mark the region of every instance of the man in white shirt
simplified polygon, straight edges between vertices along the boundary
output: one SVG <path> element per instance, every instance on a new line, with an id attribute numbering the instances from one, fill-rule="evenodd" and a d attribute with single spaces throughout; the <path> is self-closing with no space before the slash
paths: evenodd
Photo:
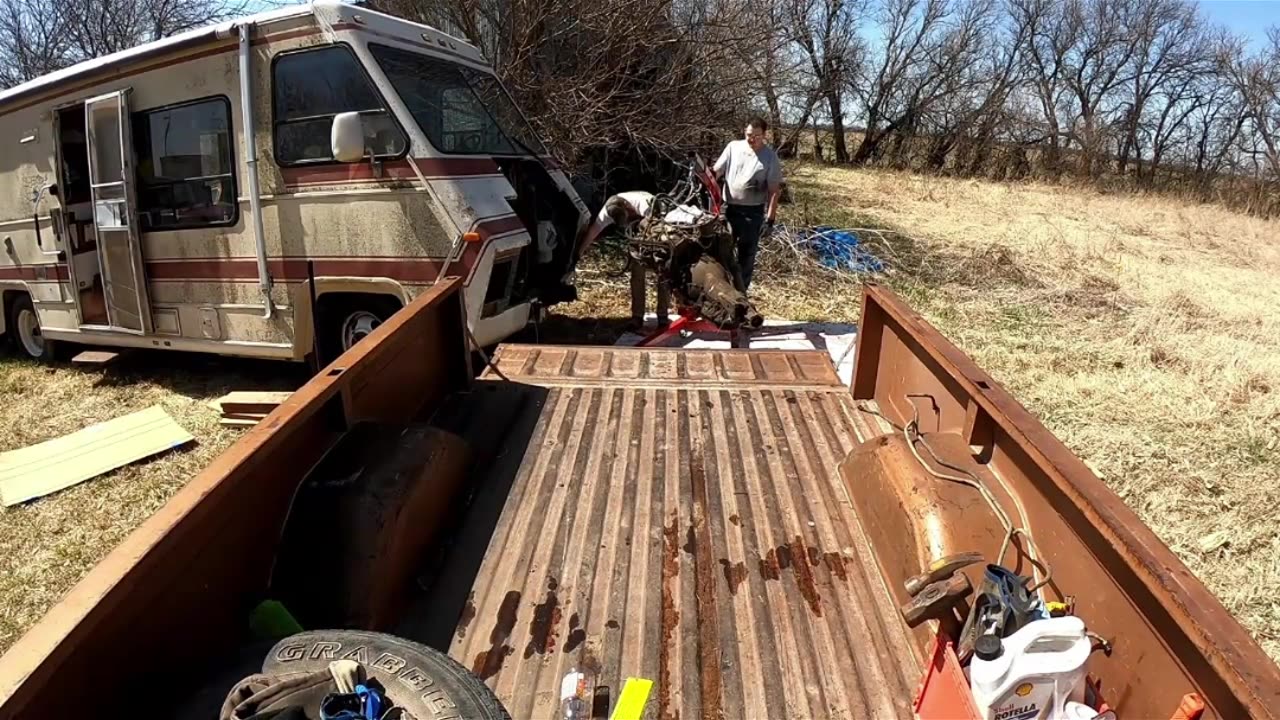
<path id="1" fill-rule="evenodd" d="M 574 266 L 584 257 L 591 246 L 604 231 L 615 224 L 624 227 L 639 221 L 647 215 L 654 198 L 654 194 L 643 191 L 627 191 L 610 196 L 584 235 L 582 240 L 579 244 Z"/>
<path id="2" fill-rule="evenodd" d="M 774 223 L 782 182 L 781 164 L 772 148 L 764 144 L 768 125 L 764 118 L 754 117 L 746 125 L 743 139 L 729 143 L 713 167 L 714 174 L 725 181 L 726 217 L 734 237 L 745 292 L 752 278 L 762 225 Z"/>

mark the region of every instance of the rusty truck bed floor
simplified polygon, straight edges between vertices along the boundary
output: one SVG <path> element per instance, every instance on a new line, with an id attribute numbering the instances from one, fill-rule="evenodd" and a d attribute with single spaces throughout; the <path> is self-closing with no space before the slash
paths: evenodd
<path id="1" fill-rule="evenodd" d="M 875 565 L 836 467 L 865 427 L 823 353 L 690 351 L 506 346 L 496 362 L 510 382 L 497 381 L 491 369 L 461 406 L 469 417 L 452 421 L 489 458 L 469 514 L 428 598 L 403 631 L 430 639 L 429 618 L 448 626 L 434 641 L 487 680 L 515 718 L 555 716 L 562 675 L 574 667 L 597 673 L 599 703 L 614 701 L 628 676 L 654 680 L 645 717 L 758 717 L 823 718 L 908 717 L 920 666 L 900 617 Z"/>

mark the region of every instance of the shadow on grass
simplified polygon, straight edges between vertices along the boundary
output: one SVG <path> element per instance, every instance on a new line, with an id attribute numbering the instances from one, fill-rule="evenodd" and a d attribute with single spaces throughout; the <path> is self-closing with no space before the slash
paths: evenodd
<path id="1" fill-rule="evenodd" d="M 535 326 L 531 325 L 524 330 L 508 339 L 507 342 L 532 343 L 559 345 L 585 344 L 590 345 L 613 345 L 623 335 L 634 328 L 629 317 L 582 317 L 559 314 L 552 311 L 542 322 Z"/>
<path id="2" fill-rule="evenodd" d="M 178 394 L 197 399 L 214 398 L 234 390 L 266 391 L 270 390 L 293 391 L 306 382 L 312 373 L 306 364 L 218 356 L 205 354 L 150 351 L 135 351 L 102 368 L 85 368 L 86 372 L 99 373 L 96 387 L 115 387 L 145 382 L 162 386 Z"/>
<path id="3" fill-rule="evenodd" d="M 196 353 L 137 349 L 123 351 L 119 357 L 105 365 L 83 365 L 73 363 L 69 360 L 81 351 L 95 349 L 114 350 L 85 345 L 66 346 L 66 358 L 48 364 L 50 370 L 77 372 L 96 377 L 94 387 L 113 388 L 145 383 L 159 385 L 177 394 L 196 399 L 212 399 L 233 390 L 265 391 L 270 390 L 292 391 L 304 384 L 312 374 L 306 364 L 279 361 L 238 358 Z M 0 363 L 37 365 L 37 361 L 28 359 L 10 343 L 0 342 Z"/>

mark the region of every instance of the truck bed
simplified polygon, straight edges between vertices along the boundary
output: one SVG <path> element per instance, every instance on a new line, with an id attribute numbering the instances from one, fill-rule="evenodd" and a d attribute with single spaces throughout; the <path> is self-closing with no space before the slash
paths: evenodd
<path id="1" fill-rule="evenodd" d="M 907 599 L 902 583 L 937 556 L 976 550 L 993 559 L 1004 545 L 1004 531 L 978 487 L 940 480 L 899 432 L 855 447 L 856 440 L 912 423 L 938 462 L 982 478 L 999 503 L 1036 537 L 1037 561 L 1013 542 L 1011 566 L 1044 565 L 1046 600 L 1074 600 L 1076 612 L 1114 651 L 1091 655 L 1088 670 L 1120 717 L 1170 717 L 1188 692 L 1205 700 L 1205 718 L 1280 718 L 1280 669 L 1191 572 L 1117 496 L 998 383 L 885 287 L 865 286 L 851 388 L 840 388 L 821 354 L 508 347 L 480 381 L 472 373 L 460 278 L 431 288 L 316 376 L 214 461 L 118 546 L 0 658 L 0 718 L 78 717 L 136 702 L 136 688 L 155 677 L 186 677 L 188 683 L 154 683 L 154 705 L 206 695 L 216 709 L 231 683 L 262 666 L 247 621 L 250 608 L 270 598 L 292 520 L 301 488 L 332 453 L 350 453 L 359 477 L 400 481 L 366 485 L 382 526 L 345 535 L 368 551 L 334 563 L 319 582 L 360 583 L 355 594 L 315 593 L 341 619 L 371 607 L 387 611 L 359 627 L 392 632 L 441 647 L 484 675 L 516 717 L 552 718 L 561 673 L 573 666 L 597 672 L 599 717 L 607 717 L 627 676 L 654 680 L 646 717 L 879 717 L 907 715 L 923 655 L 950 631 L 926 625 L 907 633 L 893 605 Z M 426 422 L 467 439 L 447 438 L 449 460 L 429 449 L 416 465 L 381 443 L 358 444 L 372 426 L 399 435 Z M 374 668 L 396 686 L 417 687 L 421 677 L 389 660 Z M 335 643 L 316 643 L 319 655 L 338 651 Z M 963 570 L 975 585 L 982 567 Z"/>
<path id="2" fill-rule="evenodd" d="M 485 679 L 515 718 L 554 716 L 561 677 L 573 667 L 596 673 L 600 706 L 608 708 L 629 676 L 654 680 L 646 717 L 911 717 L 910 699 L 920 676 L 920 660 L 864 536 L 836 467 L 866 427 L 824 353 L 505 346 L 490 369 L 466 398 L 446 405 L 438 421 L 464 435 L 484 457 L 473 501 L 437 576 L 401 632 L 449 648 L 450 655 Z"/>

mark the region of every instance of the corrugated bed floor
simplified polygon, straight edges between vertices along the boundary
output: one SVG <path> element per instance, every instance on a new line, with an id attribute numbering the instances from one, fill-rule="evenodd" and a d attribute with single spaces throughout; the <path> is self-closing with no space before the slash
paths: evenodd
<path id="1" fill-rule="evenodd" d="M 583 349 L 507 346 L 500 352 L 499 367 L 512 382 L 491 381 L 494 394 L 521 394 L 519 414 L 531 417 L 525 432 L 473 423 L 471 431 L 512 437 L 496 449 L 492 463 L 510 468 L 510 478 L 503 505 L 495 520 L 450 645 L 450 655 L 483 676 L 516 718 L 552 718 L 557 711 L 560 677 L 574 667 L 597 674 L 598 715 L 605 718 L 628 676 L 654 680 L 646 718 L 906 718 L 921 669 L 906 629 L 876 569 L 836 467 L 856 441 L 855 408 L 824 353 Z"/>

